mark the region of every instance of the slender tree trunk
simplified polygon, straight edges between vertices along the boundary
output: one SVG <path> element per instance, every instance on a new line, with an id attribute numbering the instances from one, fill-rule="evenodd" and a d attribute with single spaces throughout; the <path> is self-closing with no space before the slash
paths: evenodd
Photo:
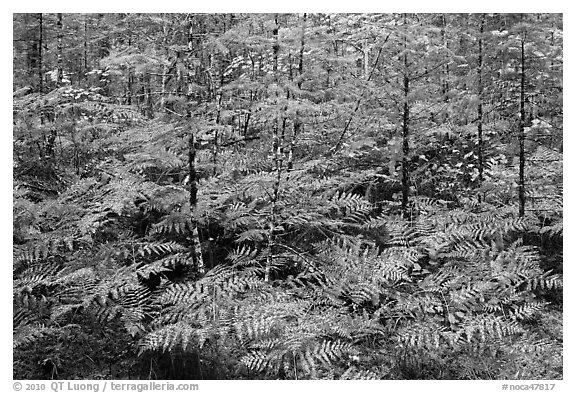
<path id="1" fill-rule="evenodd" d="M 478 96 L 477 115 L 477 131 L 478 145 L 477 149 L 478 161 L 478 172 L 479 170 L 478 179 L 479 185 L 482 185 L 484 168 L 483 155 L 483 104 L 484 96 L 483 91 L 484 89 L 482 77 L 483 67 L 483 38 L 485 19 L 485 14 L 482 14 L 480 24 L 478 46 L 478 63 L 477 70 L 478 88 L 477 92 Z M 479 193 L 478 197 L 479 203 L 483 199 Z"/>
<path id="2" fill-rule="evenodd" d="M 57 131 L 56 127 L 52 126 L 53 127 L 50 127 L 49 133 L 46 141 L 45 152 L 45 158 L 50 159 L 51 159 L 55 158 L 55 143 L 57 136 Z"/>
<path id="3" fill-rule="evenodd" d="M 444 102 L 448 104 L 449 98 L 449 94 L 450 84 L 449 86 L 450 68 L 449 61 L 446 61 L 446 65 L 444 67 L 444 77 L 442 83 L 442 93 Z M 448 53 L 449 46 L 447 37 L 447 25 L 446 14 L 442 14 L 442 23 L 443 27 L 441 31 L 442 39 L 446 50 Z M 445 120 L 445 116 L 442 119 L 443 122 Z"/>
<path id="4" fill-rule="evenodd" d="M 273 255 L 274 231 L 276 223 L 276 205 L 278 198 L 280 185 L 282 161 L 281 154 L 281 146 L 279 134 L 279 128 L 281 120 L 279 96 L 278 88 L 280 88 L 278 66 L 278 56 L 280 47 L 278 34 L 279 30 L 278 15 L 275 15 L 275 25 L 273 31 L 274 40 L 273 51 L 273 72 L 275 80 L 276 96 L 276 120 L 273 127 L 273 145 L 272 147 L 277 175 L 273 186 L 273 190 L 271 198 L 271 208 L 268 239 L 268 252 L 265 270 L 265 282 L 269 282 L 270 278 L 271 269 L 273 262 Z"/>
<path id="5" fill-rule="evenodd" d="M 190 209 L 192 236 L 192 254 L 199 273 L 201 275 L 205 274 L 205 264 L 202 251 L 197 222 L 194 218 L 193 215 L 197 207 L 197 193 L 198 189 L 196 168 L 195 164 L 197 143 L 194 132 L 189 139 L 189 172 L 190 194 L 189 202 L 190 204 Z M 186 64 L 188 70 L 187 77 L 188 86 L 187 93 L 187 107 L 186 114 L 188 118 L 192 117 L 191 101 L 193 88 L 192 83 L 192 73 L 190 64 Z M 191 52 L 193 48 L 193 23 L 191 15 L 188 15 L 188 26 L 187 42 L 188 50 Z"/>
<path id="6" fill-rule="evenodd" d="M 247 113 L 245 114 L 243 128 L 242 130 L 243 134 L 243 138 L 246 139 L 248 133 L 249 125 L 252 114 L 252 107 L 255 97 L 255 92 L 251 89 L 249 91 L 249 101 Z M 251 61 L 251 66 L 250 79 L 252 83 L 255 79 L 255 62 L 252 54 L 248 51 L 248 56 Z"/>
<path id="7" fill-rule="evenodd" d="M 125 104 L 128 105 L 132 105 L 133 100 L 132 98 L 134 94 L 133 89 L 134 78 L 133 73 L 133 67 L 130 63 L 127 66 L 127 74 L 125 98 Z M 128 47 L 130 48 L 132 45 L 132 35 L 129 35 L 128 40 Z"/>
<path id="8" fill-rule="evenodd" d="M 63 32 L 62 13 L 58 13 L 57 16 L 57 75 L 57 87 L 61 86 L 63 78 L 63 42 L 62 44 L 63 36 Z"/>
<path id="9" fill-rule="evenodd" d="M 126 91 L 126 104 L 128 105 L 132 105 L 133 87 L 133 80 L 132 65 L 127 65 L 128 69 L 127 71 L 128 73 Z"/>
<path id="10" fill-rule="evenodd" d="M 163 39 L 162 43 L 165 50 L 165 55 L 168 60 L 168 64 L 164 64 L 161 79 L 160 109 L 161 113 L 164 112 L 164 108 L 166 108 L 167 85 L 171 76 L 171 71 L 173 67 L 176 63 L 176 60 L 172 61 L 170 59 L 170 51 L 168 48 L 168 30 L 167 21 L 164 19 L 162 30 L 163 34 Z"/>
<path id="11" fill-rule="evenodd" d="M 153 105 L 151 87 L 151 79 L 150 74 L 146 73 L 144 79 L 145 77 L 145 91 L 146 107 L 147 117 L 151 120 L 154 116 Z"/>
<path id="12" fill-rule="evenodd" d="M 297 84 L 299 89 L 301 88 L 303 80 L 303 64 L 304 60 L 305 38 L 305 30 L 307 18 L 307 14 L 305 13 L 304 12 L 301 27 L 300 41 L 299 60 L 298 67 L 299 75 Z"/>
<path id="13" fill-rule="evenodd" d="M 242 130 L 244 139 L 248 138 L 247 137 L 248 132 L 249 124 L 251 117 L 252 112 L 253 94 L 251 90 L 250 93 L 250 98 L 249 107 L 247 112 L 245 116 L 244 123 L 242 127 Z"/>
<path id="14" fill-rule="evenodd" d="M 138 90 L 139 92 L 137 101 L 138 103 L 138 108 L 140 112 L 144 115 L 146 115 L 146 111 L 145 107 L 146 101 L 146 95 L 147 97 L 146 90 L 145 79 L 144 75 L 139 75 L 137 79 L 138 79 L 140 88 Z"/>
<path id="15" fill-rule="evenodd" d="M 192 70 L 193 64 L 188 60 L 192 53 L 194 43 L 193 39 L 194 27 L 192 16 L 191 14 L 188 14 L 188 21 L 187 28 L 188 26 L 187 39 L 187 46 L 189 53 L 188 57 L 186 58 L 187 78 L 187 96 L 186 113 L 187 117 L 191 117 L 192 113 L 191 107 L 192 103 L 193 87 L 193 72 Z"/>
<path id="16" fill-rule="evenodd" d="M 364 38 L 363 45 L 363 54 L 364 60 L 363 58 L 364 68 L 364 79 L 367 80 L 369 79 L 370 71 L 369 72 L 370 67 L 369 62 L 369 51 L 368 40 Z"/>
<path id="17" fill-rule="evenodd" d="M 84 15 L 84 42 L 83 44 L 84 54 L 83 58 L 84 62 L 84 68 L 83 77 L 86 82 L 87 82 L 88 78 L 87 74 L 88 72 L 88 15 Z"/>
<path id="18" fill-rule="evenodd" d="M 43 44 L 44 46 L 43 37 L 43 14 L 39 12 L 38 17 L 39 30 L 38 43 L 38 70 L 39 86 L 39 90 L 40 94 L 44 94 L 44 86 L 43 63 Z M 44 105 L 40 109 L 40 121 L 41 125 L 44 125 L 46 119 L 46 115 Z M 50 140 L 46 141 L 46 137 L 43 129 L 43 138 L 45 145 L 47 142 L 49 147 L 49 141 Z M 49 153 L 45 155 L 50 155 Z"/>
<path id="19" fill-rule="evenodd" d="M 182 65 L 182 57 L 181 59 L 182 53 L 177 51 L 176 56 L 176 68 L 177 82 L 176 93 L 177 97 L 181 97 L 183 93 L 184 77 L 184 76 L 181 65 L 179 68 L 178 64 Z"/>
<path id="20" fill-rule="evenodd" d="M 409 78 L 405 75 L 403 79 L 404 89 L 404 98 L 402 124 L 403 150 L 402 169 L 402 209 L 405 218 L 409 217 L 408 210 L 409 186 L 409 167 L 408 169 L 409 161 L 409 106 L 407 100 L 409 89 Z"/>
<path id="21" fill-rule="evenodd" d="M 221 109 L 223 93 L 222 90 L 224 81 L 223 68 L 219 73 L 220 78 L 215 78 L 216 75 L 213 75 L 211 70 L 215 69 L 215 64 L 217 65 L 213 55 L 211 54 L 209 66 L 207 73 L 209 77 L 210 89 L 210 97 L 215 102 L 216 110 L 215 122 L 216 126 L 214 132 L 214 140 L 212 150 L 212 160 L 213 166 L 211 175 L 216 176 L 217 172 L 217 163 L 219 147 L 220 129 L 219 131 L 221 116 Z"/>
<path id="22" fill-rule="evenodd" d="M 43 57 L 42 49 L 43 43 L 43 14 L 39 12 L 38 17 L 39 28 L 38 47 L 38 67 L 39 87 L 39 91 L 41 94 L 44 92 L 43 77 L 43 61 L 42 63 Z"/>
<path id="23" fill-rule="evenodd" d="M 216 126 L 214 134 L 214 139 L 213 150 L 212 155 L 213 155 L 212 159 L 213 163 L 213 176 L 217 176 L 217 167 L 219 144 L 219 139 L 220 135 L 219 131 L 221 112 L 222 95 L 221 86 L 216 89 L 216 118 L 215 120 Z"/>
<path id="24" fill-rule="evenodd" d="M 550 44 L 550 48 L 554 48 L 555 41 L 554 40 L 554 31 L 551 31 Z M 550 69 L 553 70 L 554 70 L 555 64 L 554 60 L 554 56 L 551 56 L 551 62 Z"/>
<path id="25" fill-rule="evenodd" d="M 298 72 L 297 83 L 298 91 L 300 91 L 303 83 L 304 61 L 305 37 L 305 29 L 307 16 L 304 12 L 302 21 L 300 37 L 300 44 L 298 66 Z M 293 132 L 289 147 L 287 167 L 287 171 L 291 171 L 293 168 L 293 161 L 294 149 L 297 136 L 301 132 L 302 124 L 300 113 L 297 109 L 296 114 L 293 125 Z"/>
<path id="26" fill-rule="evenodd" d="M 195 134 L 193 133 L 189 139 L 189 151 L 188 155 L 189 167 L 189 175 L 190 193 L 189 198 L 190 210 L 191 224 L 193 257 L 199 273 L 202 276 L 205 272 L 205 266 L 199 237 L 199 233 L 196 219 L 193 216 L 197 206 L 197 180 L 195 164 L 196 154 L 196 143 Z"/>
<path id="27" fill-rule="evenodd" d="M 166 89 L 168 78 L 169 66 L 168 64 L 164 64 L 163 69 L 163 73 L 161 79 L 161 85 L 160 106 L 161 113 L 164 109 L 166 105 Z"/>
<path id="28" fill-rule="evenodd" d="M 519 216 L 523 218 L 525 211 L 525 149 L 524 142 L 525 138 L 524 134 L 525 120 L 525 85 L 526 81 L 525 64 L 525 31 L 522 31 L 521 42 L 521 70 L 520 93 L 520 118 L 518 130 L 519 150 L 519 185 L 518 189 L 519 199 Z"/>
<path id="29" fill-rule="evenodd" d="M 409 124 L 410 108 L 408 103 L 409 87 L 410 82 L 408 72 L 407 38 L 405 34 L 404 41 L 404 57 L 403 89 L 404 97 L 403 104 L 402 127 L 403 148 L 402 169 L 402 210 L 405 218 L 409 217 L 408 207 L 409 189 Z M 406 28 L 406 16 L 404 16 L 404 23 Z"/>

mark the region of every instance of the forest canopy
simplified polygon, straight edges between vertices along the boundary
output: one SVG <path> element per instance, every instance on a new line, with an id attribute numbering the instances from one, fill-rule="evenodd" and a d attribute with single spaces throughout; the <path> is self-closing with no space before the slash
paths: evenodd
<path id="1" fill-rule="evenodd" d="M 41 13 L 13 15 L 13 377 L 24 379 L 562 379 L 563 333 L 563 19 L 561 14 L 309 14 L 87 14 Z"/>

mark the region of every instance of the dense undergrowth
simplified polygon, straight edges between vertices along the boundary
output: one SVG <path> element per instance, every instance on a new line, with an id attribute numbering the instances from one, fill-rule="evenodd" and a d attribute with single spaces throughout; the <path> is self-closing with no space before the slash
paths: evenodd
<path id="1" fill-rule="evenodd" d="M 311 378 L 450 378 L 562 378 L 561 255 L 555 247 L 561 243 L 561 221 L 545 221 L 534 215 L 518 218 L 515 205 L 505 207 L 463 199 L 456 202 L 424 197 L 413 198 L 412 218 L 402 220 L 399 201 L 373 200 L 377 196 L 357 193 L 358 186 L 368 183 L 387 188 L 388 177 L 369 169 L 325 176 L 323 163 L 306 162 L 284 175 L 277 214 L 278 234 L 270 248 L 266 243 L 267 229 L 263 224 L 271 212 L 266 190 L 274 180 L 274 173 L 247 166 L 238 178 L 224 175 L 200 181 L 199 206 L 193 218 L 198 224 L 208 272 L 200 278 L 190 251 L 191 221 L 186 187 L 156 175 L 165 169 L 148 166 L 150 153 L 133 152 L 137 135 L 178 133 L 177 128 L 158 128 L 151 122 L 111 137 L 117 147 L 86 176 L 67 176 L 66 187 L 53 196 L 40 198 L 31 186 L 17 177 L 14 198 L 14 268 L 15 378 Z M 265 283 L 264 272 L 269 253 L 273 253 L 271 280 Z"/>
<path id="2" fill-rule="evenodd" d="M 246 134 L 229 113 L 220 120 L 220 102 L 197 106 L 177 99 L 150 116 L 149 106 L 121 104 L 100 88 L 56 86 L 47 93 L 20 93 L 14 97 L 13 277 L 14 379 L 562 379 L 562 154 L 553 143 L 527 146 L 527 179 L 532 179 L 526 213 L 520 216 L 515 183 L 518 165 L 505 117 L 495 117 L 486 133 L 482 176 L 477 173 L 476 123 L 431 119 L 411 139 L 410 161 L 402 156 L 401 145 L 390 125 L 358 129 L 338 151 L 343 116 L 327 116 L 338 100 L 349 106 L 356 99 L 307 97 L 308 105 L 277 110 L 269 94 L 250 120 L 260 125 Z M 402 201 L 404 165 L 410 174 L 409 200 Z M 536 121 L 526 135 L 553 131 Z M 287 123 L 295 130 L 290 140 L 283 130 Z M 372 117 L 368 102 L 361 116 Z"/>

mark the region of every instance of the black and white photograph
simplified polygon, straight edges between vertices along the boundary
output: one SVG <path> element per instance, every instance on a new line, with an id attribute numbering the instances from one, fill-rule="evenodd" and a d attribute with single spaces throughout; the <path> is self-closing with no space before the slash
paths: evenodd
<path id="1" fill-rule="evenodd" d="M 98 381 L 146 382 L 167 381 L 196 390 L 206 380 L 248 380 L 509 381 L 501 390 L 524 390 L 523 381 L 537 381 L 536 390 L 551 390 L 565 378 L 563 336 L 563 13 L 417 12 L 407 13 L 306 12 L 300 12 L 12 13 L 12 245 L 13 377 L 15 390 L 102 391 Z M 45 381 L 45 385 L 26 385 L 31 380 Z"/>

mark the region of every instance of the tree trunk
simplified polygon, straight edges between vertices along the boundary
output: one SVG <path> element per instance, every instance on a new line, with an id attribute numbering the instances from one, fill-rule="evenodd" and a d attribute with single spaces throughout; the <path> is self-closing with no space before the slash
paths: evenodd
<path id="1" fill-rule="evenodd" d="M 304 12 L 302 21 L 300 39 L 299 57 L 298 64 L 298 72 L 297 83 L 298 91 L 300 91 L 302 86 L 303 81 L 303 77 L 304 65 L 303 66 L 304 59 L 305 37 L 305 29 L 307 16 Z M 289 147 L 287 167 L 287 171 L 291 171 L 293 168 L 293 159 L 295 143 L 296 139 L 298 135 L 301 131 L 302 125 L 302 121 L 300 116 L 300 112 L 296 109 L 296 114 L 293 125 L 293 132 Z"/>
<path id="2" fill-rule="evenodd" d="M 409 217 L 408 205 L 409 189 L 409 167 L 408 169 L 409 161 L 409 121 L 410 109 L 408 104 L 409 86 L 408 64 L 407 45 L 407 38 L 405 35 L 404 40 L 404 62 L 403 85 L 404 98 L 403 103 L 402 128 L 403 147 L 402 170 L 402 211 L 405 219 Z M 406 28 L 406 16 L 404 16 L 404 23 Z"/>
<path id="3" fill-rule="evenodd" d="M 84 62 L 84 68 L 83 77 L 87 84 L 88 78 L 87 74 L 88 72 L 88 15 L 85 15 L 84 20 L 84 46 L 83 44 L 84 54 L 83 58 Z"/>
<path id="4" fill-rule="evenodd" d="M 217 166 L 219 143 L 219 139 L 220 135 L 219 131 L 221 112 L 222 95 L 221 86 L 217 88 L 216 99 L 216 120 L 215 118 L 216 127 L 214 133 L 214 139 L 213 150 L 212 154 L 213 168 L 212 175 L 215 176 L 217 175 Z"/>
<path id="5" fill-rule="evenodd" d="M 57 16 L 57 87 L 61 86 L 63 79 L 63 46 L 62 42 L 63 38 L 63 32 L 62 13 L 58 13 Z"/>
<path id="6" fill-rule="evenodd" d="M 485 19 L 485 14 L 482 14 L 480 24 L 478 46 L 478 65 L 477 70 L 478 86 L 477 95 L 478 93 L 477 118 L 477 131 L 478 145 L 477 149 L 478 161 L 478 184 L 482 186 L 484 169 L 483 156 L 483 89 L 484 89 L 482 77 L 483 67 L 483 38 Z M 483 199 L 479 193 L 478 197 L 479 203 Z"/>
<path id="7" fill-rule="evenodd" d="M 194 27 L 193 19 L 191 14 L 188 14 L 187 29 L 188 27 L 187 38 L 187 46 L 189 53 L 185 61 L 187 72 L 187 90 L 186 97 L 187 95 L 186 112 L 186 116 L 190 118 L 192 114 L 191 105 L 192 98 L 193 92 L 193 69 L 192 71 L 193 64 L 190 63 L 189 58 L 191 55 L 193 49 L 194 43 L 193 39 Z"/>
<path id="8" fill-rule="evenodd" d="M 128 64 L 128 73 L 126 91 L 126 104 L 128 105 L 132 105 L 133 87 L 133 79 L 134 79 L 132 71 L 132 66 Z"/>
<path id="9" fill-rule="evenodd" d="M 275 81 L 276 95 L 276 120 L 273 127 L 273 145 L 272 147 L 277 175 L 273 187 L 273 191 L 271 197 L 271 208 L 268 239 L 268 250 L 265 271 L 265 282 L 269 282 L 270 278 L 271 267 L 273 263 L 273 255 L 274 231 L 276 223 L 276 203 L 278 199 L 280 184 L 282 160 L 281 155 L 281 146 L 279 134 L 279 124 L 281 121 L 281 117 L 279 105 L 279 95 L 278 91 L 279 87 L 278 56 L 280 47 L 278 34 L 279 30 L 278 15 L 275 15 L 275 23 L 273 31 L 274 40 L 273 51 L 273 72 Z"/>
<path id="10" fill-rule="evenodd" d="M 364 38 L 363 45 L 363 54 L 364 60 L 363 58 L 364 68 L 364 79 L 367 80 L 369 79 L 369 73 L 370 75 L 369 66 L 369 53 L 368 40 Z"/>
<path id="11" fill-rule="evenodd" d="M 523 31 L 521 41 L 521 70 L 520 93 L 520 118 L 518 130 L 519 148 L 519 185 L 518 189 L 519 199 L 519 216 L 523 218 L 525 211 L 525 159 L 524 142 L 525 138 L 524 134 L 525 120 L 525 84 L 526 80 L 525 67 L 525 31 Z"/>
<path id="12" fill-rule="evenodd" d="M 45 147 L 44 152 L 45 150 L 45 158 L 48 159 L 54 159 L 55 157 L 55 144 L 57 136 L 57 131 L 56 127 L 52 126 L 50 128 Z"/>
<path id="13" fill-rule="evenodd" d="M 198 274 L 202 275 L 205 273 L 205 269 L 201 246 L 197 224 L 197 220 L 193 217 L 197 204 L 197 180 L 195 164 L 196 152 L 196 141 L 194 133 L 189 137 L 189 151 L 188 155 L 189 165 L 189 176 L 190 192 L 189 196 L 190 212 L 191 223 L 192 241 L 192 252 L 193 258 L 198 270 Z"/>
<path id="14" fill-rule="evenodd" d="M 146 73 L 144 79 L 145 77 L 145 88 L 144 86 L 145 91 L 146 107 L 147 117 L 151 120 L 154 116 L 153 105 L 151 87 L 151 79 L 150 74 Z"/>
<path id="15" fill-rule="evenodd" d="M 442 84 L 442 93 L 444 102 L 448 104 L 449 98 L 449 91 L 450 87 L 449 83 L 450 69 L 450 62 L 446 60 L 446 64 L 444 67 L 444 74 Z M 446 14 L 443 14 L 442 19 L 442 23 L 443 27 L 441 31 L 443 43 L 447 53 L 449 49 L 448 42 L 446 35 L 447 25 Z M 445 121 L 446 117 L 447 116 L 443 116 L 441 121 Z"/>
<path id="16" fill-rule="evenodd" d="M 43 35 L 43 14 L 39 12 L 38 17 L 39 28 L 38 47 L 38 67 L 39 87 L 39 91 L 41 94 L 44 92 L 43 79 L 43 70 L 42 57 Z"/>
<path id="17" fill-rule="evenodd" d="M 169 69 L 169 65 L 168 64 L 164 64 L 162 72 L 161 83 L 160 105 L 160 111 L 162 112 L 164 109 L 166 105 L 166 90 L 168 78 Z"/>
<path id="18" fill-rule="evenodd" d="M 190 194 L 189 198 L 192 235 L 192 253 L 199 275 L 205 274 L 205 266 L 198 229 L 197 221 L 194 219 L 193 214 L 197 206 L 197 175 L 195 166 L 196 150 L 197 144 L 194 132 L 189 139 L 189 172 Z M 186 117 L 192 118 L 191 102 L 192 94 L 192 77 L 190 64 L 186 64 L 188 69 L 187 80 L 188 84 L 187 95 L 187 104 Z M 188 50 L 192 52 L 193 44 L 193 25 L 191 16 L 189 14 L 188 19 L 188 26 L 187 42 Z"/>

